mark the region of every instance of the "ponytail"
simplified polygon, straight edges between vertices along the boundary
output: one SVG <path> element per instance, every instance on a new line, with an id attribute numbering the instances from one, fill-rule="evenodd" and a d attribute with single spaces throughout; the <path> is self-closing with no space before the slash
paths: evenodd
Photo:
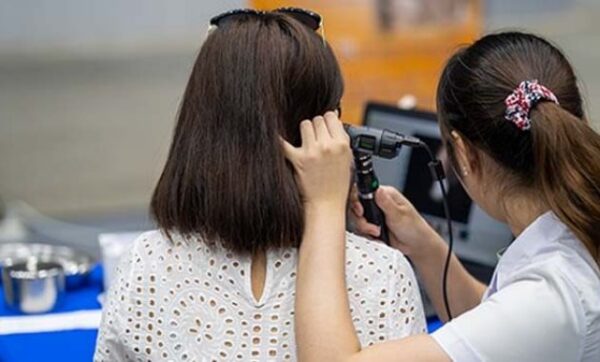
<path id="1" fill-rule="evenodd" d="M 447 137 L 448 130 L 456 130 L 468 141 L 493 159 L 502 169 L 507 171 L 506 186 L 534 192 L 575 235 L 583 243 L 600 267 L 600 137 L 585 120 L 583 102 L 574 70 L 563 53 L 548 41 L 535 35 L 517 32 L 508 32 L 487 35 L 452 56 L 444 69 L 438 87 L 437 106 L 442 132 Z"/>
<path id="2" fill-rule="evenodd" d="M 534 187 L 541 191 L 543 199 L 562 222 L 566 224 L 571 230 L 585 245 L 596 261 L 600 266 L 600 135 L 593 130 L 587 122 L 574 116 L 556 104 L 549 102 L 544 102 L 537 105 L 531 112 L 531 125 L 533 160 Z"/>

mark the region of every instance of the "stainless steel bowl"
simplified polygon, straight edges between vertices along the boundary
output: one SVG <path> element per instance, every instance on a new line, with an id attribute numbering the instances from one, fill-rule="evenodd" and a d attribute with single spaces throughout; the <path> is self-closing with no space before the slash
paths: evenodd
<path id="1" fill-rule="evenodd" d="M 95 263 L 91 256 L 68 247 L 45 244 L 31 243 L 8 243 L 6 244 L 0 244 L 0 267 L 4 268 L 15 264 L 24 262 L 33 257 L 40 262 L 53 262 L 58 263 L 62 266 L 66 280 L 67 289 L 75 288 L 83 284 L 86 280 Z"/>
<path id="2" fill-rule="evenodd" d="M 27 314 L 48 312 L 55 308 L 61 301 L 64 296 L 65 290 L 65 277 L 63 268 L 61 264 L 56 262 L 47 262 L 39 261 L 36 257 L 31 257 L 27 261 L 15 263 L 9 266 L 2 267 L 2 276 L 6 306 Z"/>

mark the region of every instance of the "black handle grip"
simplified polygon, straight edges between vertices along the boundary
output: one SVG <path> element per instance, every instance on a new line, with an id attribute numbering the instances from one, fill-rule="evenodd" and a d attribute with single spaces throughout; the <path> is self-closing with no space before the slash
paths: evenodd
<path id="1" fill-rule="evenodd" d="M 381 231 L 379 239 L 383 241 L 389 245 L 389 239 L 385 222 L 385 217 L 382 211 L 377 205 L 373 198 L 364 198 L 359 193 L 359 199 L 364 211 L 364 216 L 367 221 L 372 224 L 379 226 Z"/>

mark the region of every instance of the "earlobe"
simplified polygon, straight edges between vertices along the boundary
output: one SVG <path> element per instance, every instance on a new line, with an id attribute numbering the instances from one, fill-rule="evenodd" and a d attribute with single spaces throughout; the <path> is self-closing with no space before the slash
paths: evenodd
<path id="1" fill-rule="evenodd" d="M 451 132 L 452 141 L 454 146 L 456 159 L 458 163 L 458 168 L 463 176 L 467 176 L 479 170 L 480 161 L 478 153 L 473 145 L 465 141 L 463 137 L 456 130 Z"/>
<path id="2" fill-rule="evenodd" d="M 459 133 L 453 130 L 450 134 L 451 135 L 451 139 L 454 149 L 455 156 L 457 164 L 456 167 L 463 176 L 467 176 L 469 174 L 471 165 L 467 156 L 468 151 L 466 146 L 462 138 Z"/>
<path id="3" fill-rule="evenodd" d="M 457 141 L 457 140 L 461 139 L 460 136 L 457 131 L 453 130 L 451 132 L 451 136 L 453 140 L 453 141 Z"/>

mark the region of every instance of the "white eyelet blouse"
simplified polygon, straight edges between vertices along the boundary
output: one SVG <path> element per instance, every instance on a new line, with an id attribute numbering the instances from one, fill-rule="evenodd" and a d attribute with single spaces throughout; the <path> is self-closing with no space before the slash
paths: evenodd
<path id="1" fill-rule="evenodd" d="M 98 361 L 263 361 L 296 360 L 294 332 L 294 302 L 297 252 L 293 249 L 273 250 L 268 252 L 264 291 L 258 302 L 253 296 L 250 277 L 251 263 L 250 257 L 242 257 L 217 247 L 208 247 L 199 240 L 185 241 L 176 235 L 171 243 L 158 230 L 141 235 L 128 254 L 122 259 L 105 305 L 94 358 Z M 425 332 L 425 321 L 418 286 L 411 266 L 400 252 L 381 244 L 348 233 L 346 247 L 346 277 L 353 321 L 361 342 L 365 346 L 379 342 Z"/>

